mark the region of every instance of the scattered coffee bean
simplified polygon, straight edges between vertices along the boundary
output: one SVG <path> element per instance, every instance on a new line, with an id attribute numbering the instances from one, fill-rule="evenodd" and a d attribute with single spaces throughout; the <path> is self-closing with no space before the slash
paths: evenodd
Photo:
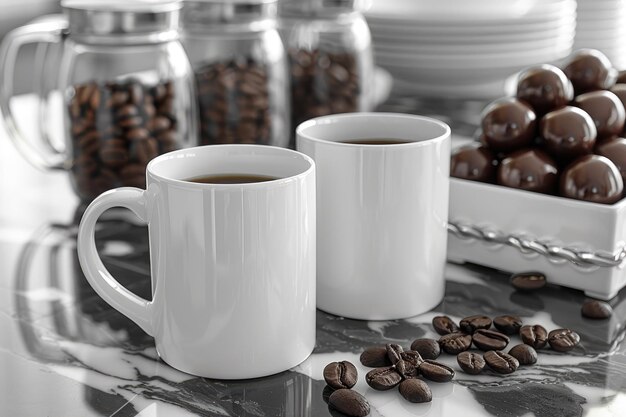
<path id="1" fill-rule="evenodd" d="M 514 372 L 519 366 L 518 360 L 514 357 L 506 353 L 499 351 L 489 351 L 484 354 L 485 361 L 489 368 L 498 373 L 503 374 L 509 374 Z"/>
<path id="2" fill-rule="evenodd" d="M 369 367 L 386 367 L 392 365 L 392 364 L 387 355 L 387 350 L 385 346 L 374 346 L 366 348 L 360 356 L 360 361 L 364 366 Z"/>
<path id="3" fill-rule="evenodd" d="M 462 331 L 469 334 L 473 334 L 476 330 L 481 329 L 488 329 L 492 326 L 492 321 L 489 317 L 482 315 L 474 315 L 462 319 L 460 323 L 460 327 Z"/>
<path id="4" fill-rule="evenodd" d="M 575 348 L 579 344 L 580 340 L 580 336 L 575 332 L 569 329 L 557 329 L 550 332 L 548 336 L 548 341 L 553 350 L 560 352 L 567 352 Z"/>
<path id="5" fill-rule="evenodd" d="M 493 323 L 496 328 L 501 332 L 507 335 L 514 335 L 518 334 L 520 329 L 522 325 L 522 321 L 520 317 L 512 315 L 505 315 L 494 318 Z"/>
<path id="6" fill-rule="evenodd" d="M 366 398 L 356 391 L 348 389 L 338 389 L 331 394 L 328 402 L 330 407 L 348 416 L 355 417 L 366 417 L 370 412 L 370 407 Z"/>
<path id="7" fill-rule="evenodd" d="M 408 361 L 401 359 L 395 363 L 396 372 L 397 372 L 405 379 L 413 378 L 417 377 L 419 365 L 416 365 Z"/>
<path id="8" fill-rule="evenodd" d="M 407 400 L 413 403 L 419 403 L 428 402 L 432 401 L 432 393 L 428 385 L 423 381 L 419 379 L 408 379 L 400 383 L 399 390 L 400 394 Z"/>
<path id="9" fill-rule="evenodd" d="M 351 388 L 356 384 L 358 377 L 357 369 L 350 361 L 342 361 L 340 362 L 331 362 L 324 368 L 323 375 L 325 380 L 328 385 L 335 389 L 346 388 Z"/>
<path id="10" fill-rule="evenodd" d="M 512 356 L 517 359 L 520 365 L 529 365 L 537 363 L 537 353 L 535 349 L 529 345 L 525 344 L 518 344 L 510 349 L 508 353 Z"/>
<path id="11" fill-rule="evenodd" d="M 403 351 L 403 349 L 400 345 L 396 344 L 386 344 L 386 348 L 387 354 L 388 357 L 390 362 L 394 365 L 401 359 L 400 355 Z"/>
<path id="12" fill-rule="evenodd" d="M 447 353 L 455 355 L 470 348 L 472 341 L 472 336 L 464 333 L 458 332 L 442 336 L 439 341 L 442 350 Z"/>
<path id="13" fill-rule="evenodd" d="M 546 276 L 539 272 L 526 272 L 524 273 L 519 273 L 513 274 L 510 281 L 512 286 L 517 289 L 523 291 L 530 291 L 537 290 L 544 287 L 546 284 Z"/>
<path id="14" fill-rule="evenodd" d="M 591 319 L 607 319 L 612 315 L 613 309 L 608 303 L 597 300 L 586 300 L 583 304 L 581 308 L 581 312 L 584 317 Z"/>
<path id="15" fill-rule="evenodd" d="M 453 320 L 447 316 L 437 316 L 432 319 L 432 324 L 436 332 L 441 335 L 444 335 L 457 332 L 459 331 L 459 327 L 455 324 Z"/>
<path id="16" fill-rule="evenodd" d="M 484 351 L 495 350 L 501 350 L 505 348 L 508 344 L 510 340 L 509 337 L 503 334 L 496 331 L 489 330 L 483 329 L 477 329 L 472 336 L 473 344 L 479 349 Z"/>
<path id="17" fill-rule="evenodd" d="M 427 379 L 436 382 L 447 382 L 453 379 L 455 372 L 452 368 L 442 363 L 431 360 L 426 360 L 420 364 L 419 369 L 420 374 Z"/>
<path id="18" fill-rule="evenodd" d="M 484 369 L 485 365 L 485 361 L 482 356 L 474 352 L 465 351 L 457 355 L 457 362 L 463 371 L 469 374 L 475 375 L 480 373 Z"/>
<path id="19" fill-rule="evenodd" d="M 414 366 L 419 366 L 420 363 L 424 360 L 420 354 L 419 353 L 419 352 L 412 350 L 407 351 L 401 352 L 400 356 L 402 360 L 406 361 Z"/>
<path id="20" fill-rule="evenodd" d="M 526 325 L 521 327 L 519 335 L 524 343 L 531 346 L 536 349 L 541 349 L 545 347 L 548 341 L 548 335 L 547 331 L 543 326 L 539 325 Z"/>
<path id="21" fill-rule="evenodd" d="M 70 129 L 72 140 L 72 173 L 74 185 L 80 198 L 86 201 L 91 200 L 106 190 L 122 186 L 132 186 L 145 188 L 145 167 L 150 160 L 158 155 L 181 147 L 179 123 L 175 109 L 171 108 L 175 93 L 174 84 L 170 81 L 165 81 L 149 87 L 136 79 L 116 82 L 90 82 L 74 85 L 68 105 L 70 116 Z M 162 96 L 157 94 L 157 90 L 168 91 Z"/>
<path id="22" fill-rule="evenodd" d="M 416 339 L 411 345 L 411 350 L 417 351 L 423 359 L 436 359 L 439 357 L 441 350 L 439 343 L 433 339 L 423 338 L 421 339 Z"/>
<path id="23" fill-rule="evenodd" d="M 370 371 L 366 375 L 366 381 L 369 386 L 376 390 L 385 391 L 393 388 L 399 384 L 402 380 L 402 376 L 396 371 L 395 367 L 387 367 L 383 368 L 376 368 Z"/>

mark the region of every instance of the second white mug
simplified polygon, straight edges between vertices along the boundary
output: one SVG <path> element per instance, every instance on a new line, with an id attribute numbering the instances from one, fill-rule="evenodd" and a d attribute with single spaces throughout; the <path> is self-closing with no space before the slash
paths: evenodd
<path id="1" fill-rule="evenodd" d="M 297 129 L 297 149 L 315 159 L 317 171 L 317 290 L 318 308 L 328 312 L 350 318 L 374 320 L 400 319 L 423 313 L 440 303 L 444 293 L 444 269 L 446 256 L 450 144 L 450 128 L 442 122 L 426 117 L 387 113 L 354 113 L 320 117 L 303 123 Z M 372 139 L 383 144 L 371 144 Z M 390 139 L 401 143 L 388 143 Z"/>

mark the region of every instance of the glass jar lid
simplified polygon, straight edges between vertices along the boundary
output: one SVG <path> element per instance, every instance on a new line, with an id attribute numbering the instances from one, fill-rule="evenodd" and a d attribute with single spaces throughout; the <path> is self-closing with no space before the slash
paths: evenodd
<path id="1" fill-rule="evenodd" d="M 332 10 L 351 10 L 362 11 L 368 8 L 371 3 L 371 0 L 281 0 L 279 9 L 281 14 L 314 14 L 328 12 Z"/>
<path id="2" fill-rule="evenodd" d="M 206 24 L 237 24 L 241 23 L 246 24 L 251 22 L 266 23 L 273 25 L 277 14 L 277 0 L 185 0 L 184 2 L 182 22 L 185 30 L 204 30 L 211 29 Z M 260 29 L 268 25 L 262 25 Z"/>
<path id="3" fill-rule="evenodd" d="M 136 41 L 146 41 L 159 42 L 172 40 L 178 38 L 178 23 L 180 10 L 182 6 L 181 0 L 62 0 L 61 5 L 69 20 L 69 28 L 70 36 L 98 42 L 109 40 L 113 42 Z"/>

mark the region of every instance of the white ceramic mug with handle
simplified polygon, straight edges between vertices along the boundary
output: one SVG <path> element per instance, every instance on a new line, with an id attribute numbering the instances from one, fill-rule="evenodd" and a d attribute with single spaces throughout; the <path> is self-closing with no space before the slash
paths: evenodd
<path id="1" fill-rule="evenodd" d="M 297 149 L 315 159 L 317 173 L 318 241 L 317 264 L 317 306 L 324 311 L 350 318 L 374 320 L 399 319 L 423 313 L 440 303 L 444 293 L 444 269 L 446 257 L 450 145 L 450 127 L 437 120 L 419 116 L 388 113 L 354 113 L 325 116 L 304 122 L 297 129 Z M 374 139 L 401 141 L 394 144 L 357 144 L 344 142 Z"/>
<path id="2" fill-rule="evenodd" d="M 221 145 L 192 148 L 173 152 L 155 158 L 147 165 L 147 189 L 119 188 L 103 193 L 90 204 L 81 221 L 78 238 L 78 253 L 81 266 L 88 281 L 102 298 L 154 337 L 158 353 L 165 362 L 182 371 L 209 378 L 236 379 L 259 377 L 284 371 L 300 363 L 310 355 L 315 345 L 316 198 L 314 162 L 308 156 L 287 149 L 253 145 Z M 99 257 L 95 246 L 94 231 L 97 219 L 107 209 L 118 206 L 128 208 L 148 224 L 153 295 L 151 301 L 141 298 L 122 287 L 106 269 Z M 277 179 L 258 183 L 214 184 L 191 182 L 186 179 L 215 174 L 243 174 L 269 176 Z"/>

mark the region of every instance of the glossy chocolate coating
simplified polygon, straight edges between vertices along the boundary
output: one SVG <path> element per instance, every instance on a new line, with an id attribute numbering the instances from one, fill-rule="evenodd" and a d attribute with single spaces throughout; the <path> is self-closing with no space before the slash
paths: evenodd
<path id="1" fill-rule="evenodd" d="M 615 81 L 616 84 L 626 84 L 626 70 L 620 70 L 618 74 Z"/>
<path id="2" fill-rule="evenodd" d="M 548 194 L 552 194 L 556 191 L 558 179 L 558 170 L 555 162 L 545 153 L 538 149 L 523 149 L 515 152 L 511 154 L 502 161 L 498 169 L 497 176 L 497 180 L 498 184 L 509 187 Z"/>
<path id="3" fill-rule="evenodd" d="M 482 121 L 481 125 L 485 141 L 491 149 L 497 152 L 510 152 L 528 146 L 534 139 L 536 132 L 536 115 L 529 105 L 515 98 L 505 98 L 494 101 L 484 109 L 481 119 Z"/>
<path id="4" fill-rule="evenodd" d="M 626 119 L 626 111 L 620 99 L 613 93 L 609 91 L 601 90 L 582 94 L 576 97 L 573 104 L 588 113 L 591 117 L 596 127 L 598 140 L 621 134 L 623 130 Z"/>
<path id="5" fill-rule="evenodd" d="M 497 160 L 492 151 L 478 143 L 473 143 L 455 149 L 452 154 L 450 168 L 450 176 L 470 180 L 484 182 L 494 183 L 495 181 Z"/>
<path id="6" fill-rule="evenodd" d="M 615 164 L 619 171 L 626 185 L 626 139 L 619 137 L 617 138 L 613 138 L 597 145 L 595 149 L 596 153 L 609 159 Z"/>
<path id="7" fill-rule="evenodd" d="M 561 176 L 560 187 L 560 195 L 564 197 L 604 204 L 612 204 L 620 200 L 623 193 L 623 180 L 617 167 L 608 159 L 602 156 L 596 155 L 585 155 L 575 161 L 565 169 Z"/>
<path id="8" fill-rule="evenodd" d="M 544 147 L 559 163 L 565 163 L 583 155 L 591 153 L 596 142 L 597 132 L 595 125 L 591 117 L 584 111 L 578 108 L 570 106 L 550 112 L 543 117 L 540 124 L 540 133 L 544 140 Z"/>
<path id="9" fill-rule="evenodd" d="M 574 97 L 574 90 L 571 83 L 562 70 L 552 65 L 543 65 L 529 68 L 521 73 L 518 79 L 517 90 L 517 98 L 526 102 L 533 108 L 537 116 L 543 115 L 550 111 L 560 108 L 568 104 Z"/>
<path id="10" fill-rule="evenodd" d="M 626 108 L 626 84 L 624 83 L 618 83 L 611 87 L 610 91 L 618 97 L 618 98 L 622 103 L 625 108 Z M 625 125 L 624 130 L 626 130 L 626 122 Z"/>
<path id="11" fill-rule="evenodd" d="M 613 68 L 609 60 L 602 52 L 592 49 L 581 49 L 572 55 L 565 67 L 564 72 L 573 84 L 576 95 L 587 92 L 598 90 L 607 89 L 614 83 L 617 73 Z"/>

